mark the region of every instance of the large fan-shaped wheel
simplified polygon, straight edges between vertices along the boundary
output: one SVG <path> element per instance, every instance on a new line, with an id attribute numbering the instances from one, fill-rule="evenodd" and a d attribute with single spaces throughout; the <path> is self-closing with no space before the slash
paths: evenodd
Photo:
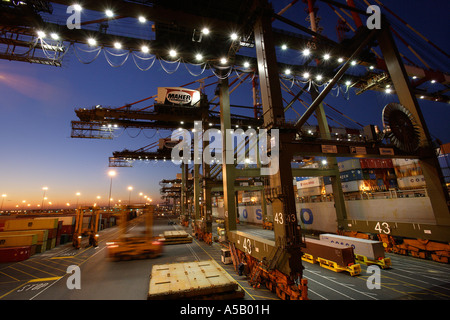
<path id="1" fill-rule="evenodd" d="M 419 126 L 418 126 L 416 121 L 410 112 L 400 104 L 396 103 L 390 103 L 384 107 L 382 117 L 386 135 L 384 136 L 387 138 L 398 148 L 406 152 L 412 153 L 419 148 L 420 140 Z"/>

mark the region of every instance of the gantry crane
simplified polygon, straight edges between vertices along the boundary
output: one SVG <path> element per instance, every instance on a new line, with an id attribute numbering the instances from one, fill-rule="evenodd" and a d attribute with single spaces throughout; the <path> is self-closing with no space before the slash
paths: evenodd
<path id="1" fill-rule="evenodd" d="M 81 245 L 82 237 L 87 235 L 89 238 L 89 246 L 97 247 L 98 245 L 99 236 L 98 231 L 99 225 L 100 209 L 97 207 L 83 207 L 81 206 L 76 209 L 75 228 L 73 234 L 73 245 L 76 249 L 80 249 Z M 90 218 L 87 227 L 83 227 L 83 218 L 90 216 Z"/>
<path id="2" fill-rule="evenodd" d="M 337 12 L 342 11 L 351 16 L 357 27 L 353 36 L 336 42 L 322 35 L 318 26 L 315 6 L 319 1 L 310 0 L 302 1 L 308 5 L 309 27 L 285 18 L 282 12 L 276 13 L 266 0 L 237 0 L 222 2 L 199 1 L 194 4 L 176 0 L 168 1 L 157 1 L 152 4 L 120 1 L 115 16 L 103 20 L 135 19 L 135 13 L 140 12 L 154 22 L 155 40 L 121 36 L 113 33 L 88 30 L 104 48 L 113 48 L 117 40 L 132 54 L 141 50 L 142 39 L 148 44 L 156 58 L 174 60 L 165 44 L 169 38 L 180 46 L 179 55 L 186 57 L 186 63 L 191 62 L 193 49 L 202 49 L 206 60 L 213 63 L 208 66 L 219 79 L 215 93 L 219 100 L 220 111 L 217 123 L 222 131 L 232 128 L 230 74 L 220 63 L 231 62 L 235 70 L 258 74 L 262 111 L 261 128 L 279 130 L 279 145 L 268 145 L 272 153 L 279 147 L 279 171 L 267 177 L 268 184 L 264 188 L 265 198 L 272 203 L 274 210 L 274 229 L 275 241 L 263 241 L 256 237 L 236 230 L 236 207 L 234 182 L 237 177 L 253 177 L 261 175 L 260 168 L 239 171 L 233 164 L 222 164 L 222 183 L 226 216 L 225 223 L 233 260 L 245 256 L 255 278 L 260 278 L 283 299 L 305 299 L 307 291 L 303 277 L 301 257 L 302 237 L 296 217 L 292 184 L 293 173 L 290 164 L 294 156 L 324 156 L 331 160 L 329 169 L 299 169 L 295 176 L 331 176 L 339 228 L 362 231 L 373 230 L 373 221 L 349 221 L 346 215 L 339 175 L 334 159 L 338 157 L 363 157 L 410 158 L 420 159 L 437 225 L 426 225 L 426 235 L 411 224 L 399 225 L 392 235 L 419 237 L 447 242 L 450 228 L 449 199 L 432 145 L 432 140 L 418 103 L 417 98 L 445 102 L 449 101 L 448 90 L 435 91 L 419 88 L 420 83 L 431 81 L 447 86 L 450 81 L 448 73 L 406 64 L 396 45 L 390 23 L 383 17 L 383 28 L 371 30 L 364 27 L 360 17 L 369 15 L 354 5 L 354 1 L 343 2 L 328 0 L 320 0 Z M 385 136 L 366 141 L 338 141 L 331 139 L 323 102 L 335 85 L 344 85 L 358 89 L 361 93 L 367 90 L 384 91 L 389 84 L 399 98 L 401 106 L 387 105 L 383 115 Z M 99 108 L 76 110 L 80 121 L 72 123 L 74 137 L 91 138 L 112 138 L 108 125 L 147 128 L 177 128 L 182 120 L 190 129 L 196 119 L 179 109 L 170 116 L 131 109 L 130 105 L 118 108 Z M 35 9 L 27 16 L 31 19 L 22 23 L 23 10 L 30 7 L 31 2 L 23 1 L 25 7 L 21 7 L 15 2 L 1 5 L 8 7 L 8 16 L 0 16 L 2 23 L 23 28 L 9 29 L 2 33 L 3 43 L 7 37 L 15 40 L 8 48 L 17 48 L 30 43 L 18 37 L 26 35 L 35 41 L 32 52 L 41 50 L 46 44 L 35 26 L 46 30 L 59 24 L 39 21 L 39 9 Z M 287 123 L 279 79 L 287 77 L 279 71 L 289 68 L 290 77 L 301 78 L 308 83 L 312 102 L 293 124 Z M 57 53 L 67 52 L 63 44 L 68 48 L 78 44 L 86 44 L 88 37 L 84 30 L 69 30 L 62 28 L 59 45 L 46 47 Z M 296 60 L 289 64 L 278 61 L 276 49 L 289 42 L 290 50 L 303 51 L 306 58 L 301 64 Z M 321 135 L 316 140 L 302 134 L 302 128 L 313 114 L 317 117 Z M 362 76 L 351 75 L 347 71 L 353 63 L 367 68 Z M 84 4 L 86 9 L 99 12 L 105 9 L 102 0 Z M 272 28 L 273 20 L 295 29 L 298 33 Z M 325 87 L 321 92 L 309 76 L 313 74 L 328 80 L 318 82 Z M 207 37 L 202 31 L 199 21 L 206 23 L 213 32 Z M 61 59 L 57 55 L 52 59 L 45 55 L 44 60 L 60 65 Z M 239 48 L 255 48 L 251 55 L 241 54 Z M 409 139 L 400 133 L 402 124 L 413 137 Z M 20 59 L 9 50 L 2 58 Z M 240 30 L 230 42 L 229 29 Z M 71 5 L 70 1 L 58 0 L 51 3 Z M 206 120 L 209 108 L 204 108 L 202 121 Z M 194 187 L 195 200 L 201 192 Z M 31 63 L 33 57 L 22 55 Z M 211 214 L 206 207 L 205 214 Z"/>

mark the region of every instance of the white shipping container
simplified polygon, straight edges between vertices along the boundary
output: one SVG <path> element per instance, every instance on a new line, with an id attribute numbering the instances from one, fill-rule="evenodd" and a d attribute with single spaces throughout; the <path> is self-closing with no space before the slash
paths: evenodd
<path id="1" fill-rule="evenodd" d="M 338 163 L 338 167 L 340 172 L 352 170 L 357 169 L 361 169 L 361 166 L 360 159 L 350 159 Z"/>
<path id="2" fill-rule="evenodd" d="M 341 183 L 343 192 L 356 192 L 361 190 L 365 185 L 363 180 L 353 180 L 355 181 L 350 181 Z"/>
<path id="3" fill-rule="evenodd" d="M 417 159 L 392 159 L 393 165 L 398 167 L 403 166 L 405 166 L 415 164 L 419 164 L 419 160 Z"/>
<path id="4" fill-rule="evenodd" d="M 323 241 L 344 245 L 348 247 L 353 247 L 355 254 L 361 255 L 366 257 L 372 260 L 376 260 L 379 258 L 384 258 L 385 256 L 383 244 L 381 241 L 377 241 L 350 237 L 337 235 L 333 234 L 320 234 L 320 240 Z"/>
<path id="5" fill-rule="evenodd" d="M 418 175 L 416 176 L 411 176 L 399 178 L 397 178 L 397 181 L 399 189 L 419 188 L 423 187 L 426 185 L 424 176 L 422 175 Z"/>
<path id="6" fill-rule="evenodd" d="M 298 193 L 300 197 L 308 196 L 312 196 L 321 195 L 322 188 L 320 187 L 313 187 L 309 188 L 306 188 L 298 189 Z"/>
<path id="7" fill-rule="evenodd" d="M 298 189 L 303 188 L 318 187 L 322 185 L 323 183 L 323 178 L 321 177 L 313 177 L 308 179 L 300 181 L 297 181 L 297 187 Z"/>

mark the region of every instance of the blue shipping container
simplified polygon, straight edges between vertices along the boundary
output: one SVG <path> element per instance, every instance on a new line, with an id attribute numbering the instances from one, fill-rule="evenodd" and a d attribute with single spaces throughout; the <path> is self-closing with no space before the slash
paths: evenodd
<path id="1" fill-rule="evenodd" d="M 346 182 L 358 180 L 364 180 L 363 174 L 362 170 L 348 170 L 350 171 L 341 172 L 340 177 L 342 182 Z"/>
<path id="2" fill-rule="evenodd" d="M 450 154 L 443 154 L 445 155 L 438 156 L 438 160 L 441 168 L 446 168 L 450 167 Z"/>

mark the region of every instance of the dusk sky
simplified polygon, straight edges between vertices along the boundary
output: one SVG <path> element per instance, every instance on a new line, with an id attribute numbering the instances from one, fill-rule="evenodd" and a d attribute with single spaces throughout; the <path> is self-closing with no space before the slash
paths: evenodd
<path id="1" fill-rule="evenodd" d="M 7 194 L 2 209 L 24 208 L 29 202 L 31 210 L 42 202 L 44 186 L 48 187 L 46 194 L 53 207 L 63 207 L 67 202 L 73 205 L 77 202 L 76 192 L 80 192 L 79 204 L 90 205 L 96 202 L 102 205 L 107 203 L 110 184 L 108 158 L 115 151 L 139 149 L 171 133 L 148 130 L 144 134 L 136 129 L 118 130 L 121 135 L 113 140 L 75 139 L 70 137 L 72 120 L 78 120 L 73 109 L 98 105 L 119 107 L 156 94 L 158 86 L 178 86 L 212 74 L 208 69 L 199 77 L 192 77 L 182 64 L 174 74 L 167 74 L 157 62 L 149 71 L 140 71 L 130 58 L 122 67 L 112 68 L 102 54 L 91 64 L 82 64 L 71 51 L 65 58 L 61 68 L 13 61 L 0 60 L 0 194 Z M 450 52 L 449 37 L 450 26 L 448 16 L 450 5 L 447 0 L 435 1 L 385 1 L 386 5 L 446 52 Z M 133 168 L 114 168 L 118 175 L 113 178 L 112 197 L 127 202 L 129 195 L 128 186 L 133 186 L 131 197 L 133 202 L 137 202 L 141 191 L 156 202 L 160 201 L 159 180 L 174 178 L 180 171 L 179 167 L 169 162 L 145 163 L 135 162 Z M 351 91 L 347 101 L 342 94 L 336 98 L 330 97 L 324 100 L 360 123 L 381 125 L 381 111 L 386 104 L 397 100 L 396 96 L 373 92 L 357 96 Z M 450 110 L 448 104 L 423 101 L 419 101 L 432 136 L 445 142 L 450 142 L 450 132 L 449 128 Z M 319 15 L 330 16 L 332 20 L 319 22 L 325 27 L 323 34 L 335 40 L 337 17 L 321 2 Z M 231 94 L 231 103 L 251 105 L 250 83 Z M 307 27 L 304 4 L 300 1 L 284 15 Z M 275 13 L 292 1 L 274 1 Z M 215 85 L 207 90 L 208 97 L 212 98 Z M 449 72 L 448 60 L 439 62 L 448 66 L 443 72 Z M 305 110 L 303 106 L 295 105 L 299 113 Z M 151 100 L 142 106 L 153 104 Z M 405 54 L 412 54 L 402 49 Z"/>

